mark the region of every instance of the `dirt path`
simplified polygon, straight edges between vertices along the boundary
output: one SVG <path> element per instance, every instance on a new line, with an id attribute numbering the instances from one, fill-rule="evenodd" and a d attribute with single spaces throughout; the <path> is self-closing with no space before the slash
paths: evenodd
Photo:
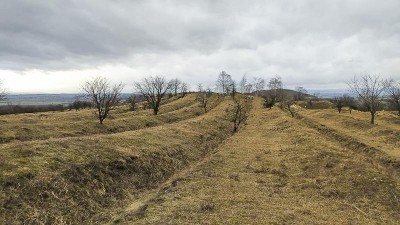
<path id="1" fill-rule="evenodd" d="M 157 191 L 149 194 L 115 217 L 115 223 L 122 224 L 378 224 L 395 224 L 399 221 L 400 201 L 399 175 L 371 161 L 366 155 L 344 148 L 335 140 L 325 137 L 300 121 L 289 117 L 278 109 L 267 110 L 262 108 L 261 100 L 257 99 L 247 126 L 221 145 L 215 154 L 176 177 Z"/>

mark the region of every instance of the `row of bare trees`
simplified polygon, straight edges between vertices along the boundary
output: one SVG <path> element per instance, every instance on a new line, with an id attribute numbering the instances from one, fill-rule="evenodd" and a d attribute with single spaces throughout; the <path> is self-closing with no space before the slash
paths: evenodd
<path id="1" fill-rule="evenodd" d="M 239 89 L 237 86 L 237 83 L 233 80 L 231 76 L 224 71 L 222 71 L 219 75 L 216 82 L 217 90 L 225 96 L 230 96 L 232 99 L 232 103 L 226 111 L 227 115 L 227 119 L 233 124 L 233 132 L 237 132 L 242 124 L 244 124 L 248 118 L 250 113 L 252 98 L 249 94 L 251 93 L 252 88 L 252 84 L 248 84 L 244 75 L 239 85 Z M 197 101 L 198 99 L 199 105 L 205 110 L 203 111 L 207 113 L 209 101 L 212 95 L 211 87 L 204 89 L 202 84 L 198 84 Z M 259 83 L 257 88 L 261 88 Z"/>
<path id="2" fill-rule="evenodd" d="M 96 110 L 96 114 L 101 125 L 105 119 L 106 119 L 110 111 L 114 109 L 120 102 L 121 98 L 121 94 L 124 86 L 122 83 L 116 84 L 111 84 L 110 81 L 103 77 L 96 77 L 91 80 L 84 83 L 82 90 L 93 104 Z M 180 80 L 174 79 L 168 82 L 164 77 L 158 76 L 150 76 L 139 82 L 135 82 L 134 85 L 135 89 L 143 96 L 147 103 L 153 110 L 154 115 L 158 114 L 161 103 L 167 92 L 169 92 L 174 95 L 178 95 L 183 98 L 188 92 L 188 85 Z M 128 99 L 131 110 L 136 110 L 137 96 L 133 94 Z"/>
<path id="3" fill-rule="evenodd" d="M 340 114 L 342 111 L 343 107 L 347 107 L 349 108 L 349 112 L 351 115 L 352 110 L 357 108 L 356 105 L 356 103 L 354 97 L 352 97 L 346 94 L 342 95 L 344 96 L 337 96 L 332 99 L 331 102 L 334 104 Z"/>
<path id="4" fill-rule="evenodd" d="M 346 95 L 334 98 L 332 101 L 340 113 L 345 106 L 349 107 L 351 112 L 355 105 L 356 100 L 370 113 L 371 117 L 370 123 L 374 123 L 376 114 L 382 107 L 382 103 L 385 99 L 400 115 L 400 83 L 392 79 L 386 80 L 382 79 L 377 75 L 364 74 L 360 76 L 356 76 L 348 84 L 356 99 L 351 97 Z M 237 103 L 236 93 L 248 94 L 263 95 L 266 107 L 271 108 L 278 102 L 282 102 L 281 107 L 284 106 L 290 111 L 290 105 L 295 101 L 301 101 L 305 99 L 307 95 L 307 90 L 302 87 L 297 87 L 294 97 L 290 97 L 284 92 L 282 78 L 278 76 L 271 78 L 267 85 L 269 90 L 265 91 L 266 82 L 263 78 L 255 77 L 252 82 L 248 82 L 244 75 L 238 85 L 232 78 L 232 76 L 223 71 L 219 74 L 216 85 L 220 93 L 227 95 L 232 95 L 233 99 Z M 101 124 L 106 119 L 110 111 L 120 102 L 122 90 L 124 86 L 122 83 L 116 84 L 111 84 L 110 81 L 103 77 L 97 77 L 83 84 L 82 89 L 89 98 L 96 110 L 96 114 Z M 174 79 L 169 81 L 163 77 L 157 76 L 152 76 L 143 79 L 139 82 L 134 83 L 135 90 L 145 99 L 148 105 L 152 108 L 154 115 L 158 114 L 161 103 L 166 94 L 173 95 L 185 96 L 188 91 L 188 85 L 178 79 Z M 204 89 L 202 85 L 199 85 L 197 98 L 205 112 L 207 112 L 209 99 L 212 92 L 210 88 Z M 133 95 L 128 98 L 131 110 L 135 110 L 138 99 L 136 95 Z M 0 101 L 6 97 L 4 89 L 0 89 Z"/>
<path id="5" fill-rule="evenodd" d="M 221 93 L 228 94 L 237 93 L 248 94 L 253 93 L 256 95 L 260 95 L 260 94 L 265 87 L 265 81 L 263 78 L 259 77 L 253 77 L 253 81 L 249 82 L 245 74 L 237 85 L 237 82 L 233 80 L 231 75 L 227 74 L 224 70 L 219 75 L 216 83 L 217 91 Z"/>
<path id="6" fill-rule="evenodd" d="M 377 111 L 382 109 L 382 104 L 385 100 L 390 103 L 390 106 L 396 110 L 400 117 L 400 82 L 396 82 L 394 79 L 384 80 L 379 75 L 361 74 L 363 75 L 353 77 L 355 78 L 348 83 L 350 89 L 356 98 L 346 95 L 333 98 L 331 101 L 336 107 L 339 113 L 341 112 L 343 107 L 349 107 L 350 114 L 353 109 L 357 108 L 357 102 L 370 113 L 371 117 L 370 123 L 374 124 Z M 302 87 L 296 87 L 296 91 L 293 96 L 289 96 L 283 89 L 283 84 L 282 79 L 278 76 L 271 78 L 268 84 L 268 90 L 264 93 L 265 107 L 271 108 L 278 102 L 282 103 L 279 105 L 290 112 L 293 117 L 294 115 L 293 105 L 294 101 L 302 101 L 306 99 L 307 95 L 307 90 Z M 307 98 L 311 100 L 312 96 Z"/>
<path id="7" fill-rule="evenodd" d="M 260 78 L 254 78 L 254 83 L 248 83 L 245 74 L 239 83 L 239 88 L 237 87 L 237 83 L 228 75 L 223 71 L 219 75 L 217 82 L 217 87 L 220 87 L 223 93 L 232 97 L 232 104 L 227 110 L 228 115 L 228 119 L 233 125 L 233 132 L 237 132 L 242 124 L 246 122 L 250 114 L 250 111 L 252 107 L 252 96 L 249 95 L 253 90 L 256 95 L 259 95 L 261 90 L 265 87 L 265 83 L 264 79 Z M 222 80 L 225 80 L 225 84 L 223 84 Z M 224 77 L 229 79 L 221 79 Z"/>

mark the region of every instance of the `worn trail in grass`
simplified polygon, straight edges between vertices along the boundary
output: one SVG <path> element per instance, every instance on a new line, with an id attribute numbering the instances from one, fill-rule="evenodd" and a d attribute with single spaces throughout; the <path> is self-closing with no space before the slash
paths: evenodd
<path id="1" fill-rule="evenodd" d="M 367 155 L 342 146 L 338 141 L 325 137 L 299 120 L 291 118 L 278 109 L 267 110 L 262 108 L 261 99 L 257 101 L 247 125 L 217 148 L 217 154 L 186 173 L 174 178 L 170 184 L 160 189 L 157 195 L 145 199 L 141 205 L 136 205 L 115 217 L 115 223 L 126 224 L 397 224 L 400 219 L 400 180 L 398 172 L 381 166 L 370 159 Z"/>

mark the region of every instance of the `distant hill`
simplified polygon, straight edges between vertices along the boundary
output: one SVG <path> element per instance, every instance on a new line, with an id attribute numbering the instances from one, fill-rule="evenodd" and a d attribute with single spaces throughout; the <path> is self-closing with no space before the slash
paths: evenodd
<path id="1" fill-rule="evenodd" d="M 299 92 L 293 90 L 287 89 L 282 89 L 283 93 L 286 95 L 291 96 L 289 97 L 294 97 L 295 95 L 299 93 Z M 272 91 L 270 90 L 263 90 L 262 92 L 261 90 L 261 95 L 265 95 L 269 93 L 270 92 Z M 308 98 L 315 97 L 315 96 L 310 94 L 306 94 L 306 98 Z"/>

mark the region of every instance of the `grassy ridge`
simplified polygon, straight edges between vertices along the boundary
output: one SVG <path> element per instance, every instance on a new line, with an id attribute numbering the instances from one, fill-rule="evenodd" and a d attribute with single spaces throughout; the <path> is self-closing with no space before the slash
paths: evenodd
<path id="1" fill-rule="evenodd" d="M 0 224 L 29 224 L 33 223 L 56 224 L 70 223 L 75 224 L 91 224 L 110 219 L 109 209 L 115 207 L 134 197 L 138 192 L 156 186 L 178 170 L 203 157 L 231 134 L 231 124 L 223 117 L 229 101 L 224 101 L 208 113 L 198 117 L 180 122 L 142 130 L 122 132 L 108 135 L 98 134 L 85 137 L 73 137 L 40 141 L 7 143 L 0 146 L 0 163 L 1 173 L 0 186 L 1 190 L 0 199 Z M 191 106 L 183 110 L 188 114 L 195 112 L 200 108 L 196 106 Z"/>
<path id="2" fill-rule="evenodd" d="M 169 112 L 174 111 L 181 108 L 186 107 L 195 103 L 196 99 L 196 95 L 194 94 L 188 94 L 184 97 L 176 96 L 166 99 L 162 101 L 162 105 L 160 107 L 159 114 L 161 114 Z M 117 109 L 117 113 L 120 113 L 120 116 L 125 116 L 124 112 L 126 115 L 143 116 L 151 116 L 153 115 L 153 111 L 151 108 L 143 109 L 145 104 L 147 106 L 147 102 L 143 101 L 145 102 L 140 102 L 136 105 L 139 110 L 133 112 L 131 111 L 126 107 L 120 108 L 119 111 Z"/>
<path id="3" fill-rule="evenodd" d="M 146 114 L 150 112 L 149 110 L 144 110 L 132 112 L 128 112 L 126 106 L 121 107 L 113 112 L 110 118 L 105 121 L 104 125 L 99 124 L 91 110 L 85 110 L 77 112 L 68 112 L 48 113 L 30 114 L 12 115 L 2 116 L 0 122 L 2 125 L 0 129 L 0 140 L 4 143 L 16 140 L 20 141 L 43 140 L 51 138 L 76 137 L 102 133 L 107 134 L 139 129 L 173 122 L 194 117 L 203 113 L 195 100 L 195 95 L 192 94 L 182 98 L 172 101 L 161 107 L 160 114 L 156 116 L 152 116 L 141 115 L 142 113 Z M 211 105 L 215 107 L 221 100 L 215 95 L 213 97 Z"/>
<path id="4" fill-rule="evenodd" d="M 339 114 L 332 110 L 307 110 L 298 108 L 298 118 L 292 118 L 277 107 L 271 110 L 262 108 L 262 98 L 255 98 L 251 115 L 246 125 L 235 135 L 231 137 L 232 125 L 226 118 L 226 113 L 231 103 L 231 98 L 224 99 L 215 95 L 211 101 L 212 110 L 205 114 L 195 101 L 195 96 L 191 95 L 186 98 L 171 100 L 157 117 L 149 115 L 149 110 L 130 112 L 123 108 L 117 110 L 116 117 L 108 122 L 119 124 L 117 129 L 107 132 L 91 133 L 74 137 L 48 137 L 44 140 L 14 141 L 0 145 L 0 224 L 99 224 L 103 223 L 138 224 L 358 224 L 397 224 L 400 219 L 400 162 L 395 153 L 399 151 L 398 142 L 392 141 L 400 130 L 393 115 L 382 112 L 379 116 L 381 122 L 374 126 L 368 124 L 368 114 L 355 111 L 352 115 Z M 59 122 L 65 126 L 62 113 L 53 115 L 59 117 Z M 133 127 L 134 122 L 141 126 Z"/>
<path id="5" fill-rule="evenodd" d="M 317 122 L 325 126 L 333 129 L 345 135 L 353 138 L 382 151 L 398 160 L 400 159 L 400 127 L 396 124 L 400 119 L 392 116 L 389 112 L 379 112 L 377 118 L 376 125 L 369 124 L 369 113 L 357 111 L 353 110 L 353 114 L 340 114 L 332 110 L 299 110 L 300 115 Z"/>
<path id="6" fill-rule="evenodd" d="M 177 178 L 169 186 L 162 189 L 157 197 L 147 202 L 136 211 L 127 210 L 121 214 L 121 224 L 397 224 L 400 219 L 400 175 L 397 171 L 375 164 L 368 155 L 342 146 L 339 141 L 320 134 L 317 130 L 308 126 L 301 120 L 294 119 L 275 107 L 271 110 L 262 109 L 262 100 L 258 100 L 246 127 L 217 148 L 218 153 L 194 169 Z"/>

